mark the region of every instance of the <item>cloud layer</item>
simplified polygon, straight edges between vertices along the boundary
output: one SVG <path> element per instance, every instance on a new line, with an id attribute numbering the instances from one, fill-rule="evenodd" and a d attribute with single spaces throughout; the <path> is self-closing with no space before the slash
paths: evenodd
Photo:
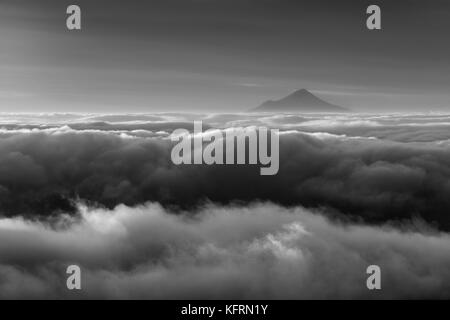
<path id="1" fill-rule="evenodd" d="M 445 115 L 273 115 L 267 114 L 211 115 L 160 114 L 146 115 L 2 114 L 0 118 L 0 298 L 243 298 L 292 298 L 450 298 L 450 256 L 449 252 L 450 208 L 450 122 Z M 259 166 L 239 165 L 231 166 L 173 165 L 170 159 L 172 144 L 169 133 L 178 128 L 192 129 L 194 119 L 202 119 L 204 129 L 212 127 L 222 130 L 238 126 L 266 126 L 280 129 L 280 169 L 276 176 L 260 176 Z M 82 291 L 74 292 L 66 290 L 66 267 L 73 263 L 82 267 Z M 366 287 L 366 268 L 374 263 L 382 269 L 382 291 L 369 291 Z"/>
<path id="2" fill-rule="evenodd" d="M 398 228 L 387 226 L 375 227 L 331 221 L 320 211 L 312 211 L 299 207 L 288 209 L 268 203 L 257 203 L 247 206 L 207 206 L 197 211 L 174 215 L 157 204 L 150 203 L 134 208 L 121 205 L 111 211 L 81 206 L 82 218 L 78 220 L 68 217 L 60 217 L 58 228 L 17 218 L 0 220 L 0 298 L 243 298 L 273 299 L 284 298 L 450 298 L 450 236 L 426 228 L 419 222 Z M 66 267 L 71 264 L 80 265 L 82 272 L 82 290 L 75 292 L 66 290 Z M 382 291 L 369 291 L 366 287 L 366 268 L 374 263 L 382 269 Z"/>
<path id="3" fill-rule="evenodd" d="M 354 130 L 354 119 L 338 120 L 344 124 L 336 124 L 336 119 L 324 119 L 320 126 L 324 131 L 314 127 L 314 132 L 300 131 L 293 125 L 280 131 L 280 169 L 276 176 L 260 177 L 258 166 L 241 165 L 237 166 L 173 165 L 170 159 L 171 142 L 168 136 L 175 127 L 189 127 L 193 123 L 180 118 L 168 120 L 161 114 L 156 122 L 136 123 L 135 119 L 121 123 L 112 122 L 100 129 L 94 117 L 77 127 L 72 123 L 50 125 L 14 124 L 14 128 L 3 125 L 4 129 L 0 132 L 0 210 L 4 216 L 48 216 L 59 213 L 76 212 L 75 201 L 80 200 L 111 209 L 120 203 L 132 206 L 155 200 L 167 207 L 192 208 L 208 201 L 225 204 L 261 200 L 288 206 L 302 205 L 311 208 L 327 207 L 338 213 L 372 222 L 409 219 L 419 217 L 443 230 L 450 229 L 450 171 L 448 142 L 441 140 L 431 142 L 415 141 L 396 141 L 382 138 L 331 133 L 332 130 Z M 229 127 L 239 116 L 210 116 L 205 126 Z M 252 124 L 273 122 L 274 118 L 260 116 Z M 417 120 L 413 117 L 403 120 L 402 126 Z M 377 132 L 385 132 L 387 126 L 381 123 Z M 371 128 L 359 120 L 357 127 Z M 420 126 L 414 125 L 410 131 L 414 132 Z M 106 120 L 116 119 L 110 115 Z M 129 120 L 120 116 L 118 120 Z"/>

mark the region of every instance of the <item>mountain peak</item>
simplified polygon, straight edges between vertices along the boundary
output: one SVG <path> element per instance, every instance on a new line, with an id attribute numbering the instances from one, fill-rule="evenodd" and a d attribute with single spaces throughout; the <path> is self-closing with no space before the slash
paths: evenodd
<path id="1" fill-rule="evenodd" d="M 281 99 L 277 100 L 269 100 L 265 102 L 258 107 L 251 111 L 272 112 L 278 112 L 282 111 L 291 112 L 344 112 L 349 111 L 344 108 L 327 102 L 319 98 L 306 89 L 303 88 L 296 91 Z"/>
<path id="2" fill-rule="evenodd" d="M 311 94 L 307 89 L 303 88 L 301 89 L 300 89 L 294 92 L 293 94 Z"/>
<path id="3" fill-rule="evenodd" d="M 311 96 L 315 97 L 311 92 L 306 89 L 302 88 L 304 89 L 300 89 L 296 91 L 295 91 L 286 97 L 296 97 Z"/>

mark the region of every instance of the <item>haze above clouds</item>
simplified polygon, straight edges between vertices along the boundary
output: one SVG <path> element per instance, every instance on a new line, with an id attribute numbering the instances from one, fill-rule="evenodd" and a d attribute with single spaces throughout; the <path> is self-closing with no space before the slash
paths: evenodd
<path id="1" fill-rule="evenodd" d="M 236 112 L 251 109 L 270 99 L 279 99 L 300 88 L 307 88 L 329 102 L 358 111 L 411 111 L 450 110 L 450 46 L 447 38 L 450 27 L 449 1 L 436 0 L 431 4 L 415 0 L 377 1 L 382 10 L 382 30 L 371 32 L 365 28 L 366 11 L 369 1 L 317 1 L 265 0 L 215 1 L 177 0 L 127 1 L 125 11 L 121 0 L 77 1 L 82 9 L 83 24 L 81 32 L 68 32 L 65 25 L 66 9 L 73 2 L 57 0 L 3 0 L 0 6 L 0 111 L 55 112 L 117 112 L 196 111 Z"/>

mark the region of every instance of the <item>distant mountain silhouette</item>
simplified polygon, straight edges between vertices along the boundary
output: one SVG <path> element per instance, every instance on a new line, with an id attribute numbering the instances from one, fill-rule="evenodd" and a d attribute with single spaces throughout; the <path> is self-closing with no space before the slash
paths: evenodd
<path id="1" fill-rule="evenodd" d="M 265 102 L 258 107 L 251 110 L 251 111 L 256 112 L 275 112 L 279 111 L 283 112 L 348 112 L 349 110 L 345 108 L 335 105 L 329 103 L 317 97 L 305 89 L 301 89 L 279 100 L 270 100 Z"/>

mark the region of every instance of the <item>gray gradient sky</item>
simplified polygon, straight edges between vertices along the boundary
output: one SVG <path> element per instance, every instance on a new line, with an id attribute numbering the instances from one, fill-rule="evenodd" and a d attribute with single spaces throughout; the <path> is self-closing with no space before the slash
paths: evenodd
<path id="1" fill-rule="evenodd" d="M 261 0 L 197 0 L 129 1 L 105 0 L 77 1 L 55 0 L 0 0 L 0 112 L 132 112 L 208 110 L 214 112 L 240 111 L 255 107 L 266 99 L 279 98 L 299 88 L 307 88 L 333 103 L 363 111 L 393 111 L 399 109 L 409 111 L 450 110 L 450 2 L 443 0 L 424 1 L 412 0 L 387 1 Z M 69 4 L 80 4 L 83 15 L 83 31 L 68 31 L 65 25 L 66 9 Z M 382 10 L 382 31 L 370 31 L 365 28 L 366 9 L 369 4 L 378 4 Z"/>

